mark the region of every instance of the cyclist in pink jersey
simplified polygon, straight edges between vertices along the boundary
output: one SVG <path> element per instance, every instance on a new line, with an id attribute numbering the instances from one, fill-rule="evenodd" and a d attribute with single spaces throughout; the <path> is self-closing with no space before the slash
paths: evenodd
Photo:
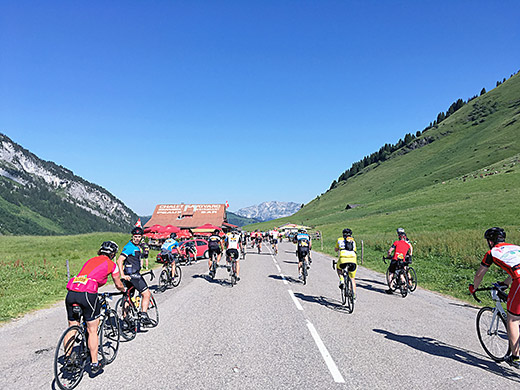
<path id="1" fill-rule="evenodd" d="M 516 368 L 520 368 L 520 281 L 520 246 L 505 243 L 506 233 L 502 228 L 494 227 L 487 230 L 484 235 L 490 249 L 484 256 L 480 266 L 475 275 L 473 284 L 469 284 L 469 290 L 472 295 L 478 287 L 490 266 L 494 263 L 507 272 L 508 276 L 501 284 L 504 286 L 510 286 L 507 302 L 507 307 L 508 313 L 507 320 L 508 336 L 511 349 L 511 355 L 507 357 L 506 362 L 510 365 Z"/>
<path id="2" fill-rule="evenodd" d="M 70 279 L 67 285 L 68 292 L 65 301 L 69 326 L 79 325 L 75 318 L 73 311 L 73 305 L 76 304 L 80 306 L 82 310 L 84 318 L 87 324 L 88 338 L 88 343 L 91 359 L 91 370 L 94 374 L 100 371 L 102 367 L 98 360 L 98 339 L 97 332 L 99 324 L 100 309 L 101 309 L 98 299 L 98 288 L 107 283 L 108 275 L 112 275 L 116 288 L 123 293 L 125 290 L 119 275 L 119 269 L 116 264 L 112 261 L 118 250 L 118 245 L 112 241 L 107 241 L 103 243 L 98 251 L 98 256 L 90 259 L 84 264 L 78 275 Z"/>

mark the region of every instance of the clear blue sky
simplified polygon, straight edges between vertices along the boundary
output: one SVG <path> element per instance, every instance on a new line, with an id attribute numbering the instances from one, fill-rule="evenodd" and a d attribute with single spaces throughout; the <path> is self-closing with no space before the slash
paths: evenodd
<path id="1" fill-rule="evenodd" d="M 65 166 L 78 175 L 107 189 L 140 215 L 149 215 L 158 203 L 230 203 L 230 211 L 271 200 L 305 203 L 328 189 L 332 181 L 356 161 L 411 132 L 423 129 L 455 100 L 469 98 L 520 69 L 520 1 L 454 1 L 347 1 L 308 0 L 260 1 L 44 1 L 0 1 L 0 131 L 41 158 Z"/>

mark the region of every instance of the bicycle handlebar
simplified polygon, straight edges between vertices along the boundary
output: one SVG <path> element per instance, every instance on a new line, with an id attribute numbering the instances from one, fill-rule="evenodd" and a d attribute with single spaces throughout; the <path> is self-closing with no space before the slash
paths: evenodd
<path id="1" fill-rule="evenodd" d="M 477 297 L 476 293 L 480 291 L 486 291 L 497 290 L 503 293 L 504 293 L 503 288 L 505 287 L 501 286 L 498 282 L 496 282 L 490 287 L 485 287 L 476 289 L 474 293 L 472 295 L 475 300 L 479 303 L 481 303 L 481 300 Z"/>
<path id="2" fill-rule="evenodd" d="M 141 276 L 143 276 L 149 274 L 150 274 L 151 278 L 150 280 L 153 280 L 155 277 L 155 275 L 152 269 L 146 272 L 141 274 Z"/>

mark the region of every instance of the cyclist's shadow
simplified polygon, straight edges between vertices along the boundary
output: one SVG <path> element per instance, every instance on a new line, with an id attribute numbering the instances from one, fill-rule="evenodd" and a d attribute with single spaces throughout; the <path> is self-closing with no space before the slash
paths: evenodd
<path id="1" fill-rule="evenodd" d="M 427 337 L 420 337 L 396 334 L 386 330 L 380 329 L 373 329 L 374 332 L 384 335 L 386 339 L 404 344 L 410 347 L 432 355 L 450 359 L 467 364 L 473 367 L 477 367 L 513 381 L 520 383 L 520 377 L 512 370 L 498 364 L 489 358 L 481 358 L 475 353 L 471 351 L 451 345 L 435 339 Z"/>
<path id="2" fill-rule="evenodd" d="M 348 308 L 339 302 L 334 300 L 332 301 L 323 296 L 318 297 L 310 295 L 306 295 L 301 293 L 294 293 L 295 296 L 300 299 L 307 302 L 319 304 L 329 309 L 339 312 L 349 313 Z"/>
<path id="3" fill-rule="evenodd" d="M 192 276 L 192 278 L 197 279 L 203 279 L 212 284 L 218 284 L 222 286 L 228 287 L 232 286 L 230 281 L 226 279 L 220 279 L 216 277 L 212 279 L 209 275 L 205 274 L 196 274 Z"/>

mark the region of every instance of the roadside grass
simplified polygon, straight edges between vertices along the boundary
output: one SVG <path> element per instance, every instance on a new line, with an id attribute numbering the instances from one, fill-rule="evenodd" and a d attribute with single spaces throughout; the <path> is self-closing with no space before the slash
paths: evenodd
<path id="1" fill-rule="evenodd" d="M 97 251 L 103 241 L 112 240 L 118 244 L 121 250 L 131 237 L 127 234 L 121 233 L 94 233 L 70 236 L 0 236 L 0 322 L 4 322 L 33 310 L 47 307 L 64 298 L 66 294 L 67 272 L 66 261 L 69 260 L 69 266 L 71 277 L 79 271 L 86 260 L 97 255 Z M 156 251 L 150 251 L 150 263 L 154 263 Z"/>

